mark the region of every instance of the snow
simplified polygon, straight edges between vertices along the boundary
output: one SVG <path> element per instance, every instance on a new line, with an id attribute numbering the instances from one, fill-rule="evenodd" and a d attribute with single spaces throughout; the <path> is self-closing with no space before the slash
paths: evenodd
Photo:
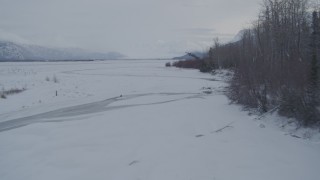
<path id="1" fill-rule="evenodd" d="M 144 180 L 184 180 L 188 179 L 207 180 L 246 180 L 250 179 L 297 180 L 305 179 L 318 180 L 320 176 L 319 168 L 320 162 L 320 145 L 319 141 L 289 136 L 288 131 L 280 129 L 271 119 L 281 118 L 271 114 L 264 120 L 256 120 L 256 116 L 250 116 L 238 106 L 230 104 L 227 98 L 223 95 L 222 90 L 226 85 L 221 74 L 213 76 L 196 71 L 164 67 L 165 61 L 140 60 L 142 61 L 124 61 L 33 63 L 0 63 L 0 88 L 25 87 L 26 91 L 0 100 L 0 178 L 6 180 L 22 179 L 27 180 L 73 179 Z M 55 77 L 60 81 L 56 83 L 45 79 Z M 212 94 L 203 93 L 211 87 Z M 59 96 L 54 96 L 57 89 Z"/>

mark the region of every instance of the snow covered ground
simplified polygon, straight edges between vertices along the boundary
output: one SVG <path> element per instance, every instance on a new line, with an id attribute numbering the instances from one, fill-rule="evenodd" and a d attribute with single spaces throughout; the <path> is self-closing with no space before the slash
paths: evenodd
<path id="1" fill-rule="evenodd" d="M 0 89 L 23 88 L 28 90 L 0 100 L 0 180 L 7 180 L 73 180 L 89 179 L 100 180 L 237 180 L 302 180 L 320 180 L 320 141 L 297 138 L 278 128 L 274 122 L 255 120 L 256 116 L 250 116 L 238 106 L 229 104 L 228 100 L 223 94 L 224 83 L 221 76 L 213 76 L 196 71 L 164 67 L 165 61 L 135 61 L 68 62 L 0 63 Z M 278 118 L 273 115 L 267 118 Z"/>

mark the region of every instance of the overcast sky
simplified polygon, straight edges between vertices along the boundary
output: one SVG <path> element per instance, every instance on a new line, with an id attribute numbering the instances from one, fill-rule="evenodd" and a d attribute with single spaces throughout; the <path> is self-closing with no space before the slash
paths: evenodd
<path id="1" fill-rule="evenodd" d="M 132 58 L 145 57 L 170 57 L 183 54 L 186 51 L 198 50 L 205 51 L 209 45 L 213 44 L 213 37 L 219 37 L 221 41 L 231 40 L 236 33 L 243 28 L 248 27 L 258 14 L 260 0 L 0 0 L 0 39 L 31 44 L 43 45 L 53 47 L 77 47 L 94 51 L 104 52 L 113 51 L 120 52 Z"/>

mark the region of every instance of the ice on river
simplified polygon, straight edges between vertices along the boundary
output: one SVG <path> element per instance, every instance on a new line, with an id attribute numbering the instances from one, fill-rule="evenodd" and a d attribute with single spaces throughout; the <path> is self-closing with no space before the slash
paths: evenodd
<path id="1" fill-rule="evenodd" d="M 70 180 L 92 179 L 99 180 L 230 180 L 264 180 L 299 180 L 303 179 L 318 180 L 320 176 L 320 143 L 290 136 L 269 123 L 254 120 L 255 116 L 250 116 L 237 105 L 232 105 L 222 92 L 226 84 L 222 75 L 203 74 L 198 71 L 164 67 L 165 61 L 140 60 L 136 61 L 59 62 L 0 63 L 0 89 L 23 88 L 28 90 L 0 100 L 0 179 L 7 180 L 51 180 L 61 179 Z M 213 93 L 203 93 L 209 90 Z"/>

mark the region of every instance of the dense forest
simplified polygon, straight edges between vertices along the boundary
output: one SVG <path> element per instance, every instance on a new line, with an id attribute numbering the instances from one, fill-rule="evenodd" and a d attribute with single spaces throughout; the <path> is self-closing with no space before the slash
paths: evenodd
<path id="1" fill-rule="evenodd" d="M 295 118 L 301 126 L 320 126 L 320 81 L 319 63 L 320 31 L 320 12 L 309 0 L 264 0 L 258 17 L 251 27 L 242 31 L 242 36 L 239 41 L 225 44 L 221 44 L 216 39 L 214 45 L 210 49 L 206 58 L 202 59 L 202 63 L 195 63 L 197 68 L 204 72 L 210 72 L 215 69 L 227 68 L 232 70 L 234 74 L 229 87 L 228 96 L 233 102 L 245 105 L 245 107 L 258 109 L 261 113 L 276 109 L 282 115 Z M 179 63 L 174 64 L 177 66 L 183 66 Z"/>

